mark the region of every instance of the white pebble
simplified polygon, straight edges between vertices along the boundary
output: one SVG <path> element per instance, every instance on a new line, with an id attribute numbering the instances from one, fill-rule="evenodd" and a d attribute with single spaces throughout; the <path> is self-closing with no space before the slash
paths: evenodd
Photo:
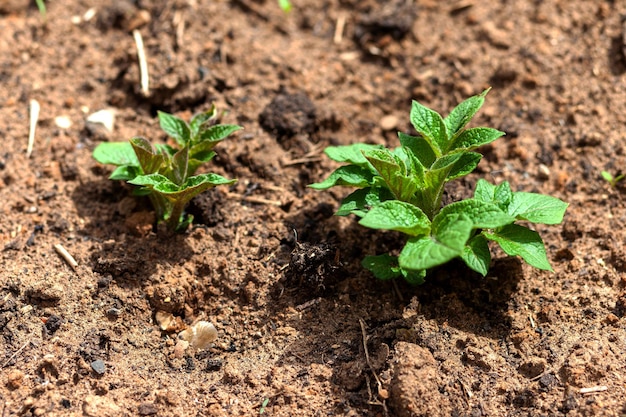
<path id="1" fill-rule="evenodd" d="M 67 129 L 71 127 L 72 123 L 69 117 L 65 116 L 56 116 L 54 120 L 56 126 L 62 129 Z"/>
<path id="2" fill-rule="evenodd" d="M 108 132 L 113 132 L 116 111 L 113 109 L 104 109 L 95 112 L 88 116 L 86 120 L 90 123 L 98 124 L 102 124 Z"/>
<path id="3" fill-rule="evenodd" d="M 200 321 L 177 335 L 179 339 L 189 342 L 191 347 L 200 350 L 209 348 L 214 341 L 217 340 L 218 334 L 216 329 L 213 324 L 205 321 Z"/>
<path id="4" fill-rule="evenodd" d="M 383 117 L 380 120 L 379 124 L 382 129 L 386 131 L 395 129 L 398 125 L 398 119 L 396 116 L 392 115 L 387 115 Z"/>

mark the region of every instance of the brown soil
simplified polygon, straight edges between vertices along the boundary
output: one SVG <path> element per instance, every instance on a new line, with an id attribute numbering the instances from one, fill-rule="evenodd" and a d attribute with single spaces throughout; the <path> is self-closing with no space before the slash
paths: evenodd
<path id="1" fill-rule="evenodd" d="M 565 0 L 481 2 L 341 0 L 295 1 L 294 10 L 286 16 L 273 0 L 205 0 L 103 1 L 84 19 L 92 3 L 80 0 L 49 0 L 47 24 L 42 21 L 32 1 L 0 2 L 0 130 L 3 144 L 0 154 L 0 415 L 93 416 L 157 415 L 384 416 L 617 416 L 626 413 L 625 187 L 612 188 L 599 175 L 603 169 L 617 174 L 624 165 L 626 4 L 622 1 Z M 326 176 L 335 166 L 320 153 L 325 146 L 359 141 L 397 145 L 396 130 L 408 131 L 411 98 L 445 113 L 464 98 L 493 86 L 476 123 L 507 131 L 507 137 L 483 149 L 485 157 L 476 173 L 449 193 L 452 200 L 468 192 L 478 178 L 510 182 L 515 189 L 553 195 L 571 203 L 563 225 L 540 227 L 555 273 L 541 272 L 497 252 L 489 276 L 482 278 L 456 263 L 432 272 L 422 287 L 377 281 L 358 264 L 364 255 L 399 248 L 399 235 L 365 230 L 352 219 L 331 216 L 344 191 L 317 192 L 305 186 Z M 91 150 L 103 140 L 124 140 L 136 134 L 164 141 L 154 114 L 160 109 L 186 117 L 209 108 L 212 102 L 226 112 L 222 122 L 241 124 L 246 129 L 220 145 L 212 170 L 240 180 L 235 186 L 212 190 L 189 207 L 199 221 L 186 233 L 166 240 L 153 231 L 151 207 L 144 201 L 130 198 L 126 186 L 106 179 L 111 170 L 92 161 Z M 177 332 L 201 318 L 213 322 L 220 337 L 208 351 L 177 348 Z M 141 94 L 133 29 L 141 32 L 149 61 L 150 94 Z M 30 100 L 42 104 L 32 157 L 26 155 Z M 107 107 L 117 111 L 113 133 L 86 121 L 87 115 Z M 54 250 L 60 243 L 78 260 L 74 270 Z M 157 310 L 173 314 L 174 322 L 163 331 L 156 320 Z M 68 117 L 71 127 L 58 127 L 58 116 Z"/>

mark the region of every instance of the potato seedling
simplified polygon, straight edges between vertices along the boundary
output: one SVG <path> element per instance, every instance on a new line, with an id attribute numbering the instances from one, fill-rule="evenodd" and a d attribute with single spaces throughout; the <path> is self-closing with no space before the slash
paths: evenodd
<path id="1" fill-rule="evenodd" d="M 288 0 L 278 0 L 278 4 L 281 9 L 286 13 L 291 11 L 292 7 L 292 5 L 290 1 Z"/>
<path id="2" fill-rule="evenodd" d="M 124 180 L 139 187 L 135 190 L 135 195 L 147 195 L 154 206 L 158 219 L 166 222 L 169 231 L 184 231 L 193 219 L 191 215 L 184 215 L 183 210 L 187 203 L 195 196 L 217 185 L 233 184 L 236 180 L 230 180 L 213 173 L 194 175 L 201 164 L 209 161 L 216 155 L 213 149 L 217 144 L 241 127 L 236 125 L 222 124 L 215 124 L 216 110 L 214 106 L 208 111 L 194 116 L 188 123 L 174 115 L 163 112 L 158 112 L 160 126 L 167 135 L 175 140 L 179 147 L 163 144 L 153 145 L 143 137 L 133 137 L 127 142 L 106 142 L 99 145 L 93 150 L 93 157 L 100 163 L 118 166 L 109 177 L 113 180 Z"/>
<path id="3" fill-rule="evenodd" d="M 47 13 L 46 6 L 44 0 L 35 0 L 37 7 L 39 11 L 40 15 L 45 22 L 47 17 Z"/>
<path id="4" fill-rule="evenodd" d="M 381 280 L 403 276 L 409 283 L 422 284 L 428 269 L 444 264 L 455 258 L 460 258 L 472 269 L 483 275 L 487 274 L 491 259 L 488 241 L 496 242 L 508 255 L 521 256 L 528 264 L 543 270 L 552 270 L 541 237 L 533 230 L 516 222 L 523 221 L 532 223 L 557 224 L 562 221 L 567 204 L 554 197 L 532 193 L 512 191 L 507 181 L 495 186 L 482 179 L 478 181 L 473 198 L 452 203 L 442 208 L 444 186 L 450 181 L 468 175 L 476 168 L 483 155 L 472 150 L 502 137 L 505 133 L 489 127 L 465 128 L 468 123 L 482 106 L 489 89 L 462 102 L 446 118 L 414 100 L 409 118 L 419 136 L 398 133 L 401 147 L 389 150 L 381 145 L 357 144 L 325 148 L 325 152 L 332 160 L 347 164 L 338 168 L 323 182 L 310 185 L 314 189 L 326 189 L 336 186 L 345 186 L 359 188 L 343 200 L 336 214 L 342 216 L 353 214 L 360 217 L 360 224 L 369 228 L 399 231 L 409 236 L 398 257 L 387 254 L 366 257 L 361 264 Z"/>
<path id="5" fill-rule="evenodd" d="M 603 171 L 602 170 L 601 175 L 605 181 L 606 180 L 609 183 L 611 187 L 615 188 L 618 184 L 618 183 L 624 179 L 625 175 L 626 174 L 619 173 L 615 176 L 614 176 L 610 173 L 607 171 Z"/>

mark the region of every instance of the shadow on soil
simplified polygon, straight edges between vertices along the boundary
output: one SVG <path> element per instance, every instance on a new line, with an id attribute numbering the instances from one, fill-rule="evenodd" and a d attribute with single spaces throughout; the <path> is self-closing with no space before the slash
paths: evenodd
<path id="1" fill-rule="evenodd" d="M 167 245 L 162 244 L 165 238 L 149 236 L 154 230 L 153 225 L 152 209 L 146 201 L 132 197 L 127 198 L 130 194 L 128 190 L 118 182 L 102 180 L 82 184 L 75 189 L 72 198 L 80 216 L 87 220 L 81 231 L 83 236 L 98 243 L 93 245 L 94 250 L 91 255 L 93 270 L 107 279 L 115 279 L 120 286 L 142 286 L 153 278 L 159 264 L 181 262 L 190 258 L 193 252 L 186 242 L 187 237 L 183 235 L 175 235 L 167 238 L 169 241 Z M 115 240 L 109 239 L 110 236 L 120 237 Z"/>
<path id="2" fill-rule="evenodd" d="M 378 281 L 361 268 L 359 260 L 366 254 L 381 251 L 399 251 L 400 235 L 393 233 L 382 233 L 362 228 L 354 221 L 341 230 L 338 220 L 325 205 L 320 205 L 287 220 L 288 227 L 297 231 L 298 240 L 293 239 L 283 242 L 284 247 L 291 249 L 290 261 L 279 281 L 274 285 L 270 315 L 292 308 L 300 312 L 300 319 L 290 323 L 303 337 L 290 346 L 281 360 L 286 362 L 297 361 L 301 358 L 318 358 L 310 362 L 331 366 L 336 389 L 353 392 L 350 402 L 355 405 L 368 407 L 369 392 L 377 389 L 370 373 L 370 365 L 376 373 L 384 371 L 389 365 L 388 357 L 396 341 L 401 340 L 418 344 L 433 350 L 444 341 L 451 344 L 449 326 L 463 333 L 475 334 L 495 340 L 506 338 L 511 331 L 510 300 L 523 276 L 521 262 L 514 258 L 495 259 L 488 277 L 484 278 L 471 271 L 461 262 L 453 262 L 430 272 L 424 285 L 413 287 L 401 280 L 393 282 Z M 370 364 L 365 360 L 364 337 L 366 338 Z"/>

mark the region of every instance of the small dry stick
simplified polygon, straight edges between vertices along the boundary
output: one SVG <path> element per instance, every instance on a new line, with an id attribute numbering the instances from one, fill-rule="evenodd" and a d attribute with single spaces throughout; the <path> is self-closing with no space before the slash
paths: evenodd
<path id="1" fill-rule="evenodd" d="M 591 393 L 606 391 L 608 390 L 608 387 L 606 386 L 595 386 L 591 387 L 581 388 L 579 392 L 582 394 L 586 394 Z"/>
<path id="2" fill-rule="evenodd" d="M 228 193 L 227 195 L 229 198 L 242 200 L 243 201 L 252 203 L 261 204 L 271 205 L 280 207 L 283 203 L 279 201 L 266 199 L 261 197 L 249 196 L 242 196 L 232 193 Z"/>
<path id="3" fill-rule="evenodd" d="M 136 45 L 140 71 L 140 76 L 141 90 L 144 95 L 147 96 L 149 95 L 149 78 L 148 69 L 145 51 L 144 45 L 143 41 L 142 36 L 138 29 L 133 30 L 133 35 Z"/>
<path id="4" fill-rule="evenodd" d="M 365 326 L 363 319 L 359 318 L 360 328 L 361 326 L 362 337 L 365 356 L 367 365 L 370 369 L 377 383 L 379 396 L 384 399 L 388 398 L 388 394 L 386 390 L 382 388 L 382 383 L 371 363 L 367 346 L 367 334 Z M 382 404 L 385 409 L 386 409 L 384 402 Z"/>
<path id="5" fill-rule="evenodd" d="M 308 158 L 303 158 L 286 161 L 281 165 L 284 167 L 293 166 L 295 165 L 304 164 L 312 162 L 317 162 L 321 161 L 321 157 L 312 157 Z"/>
<path id="6" fill-rule="evenodd" d="M 31 343 L 30 339 L 29 341 L 26 342 L 12 355 L 7 360 L 0 368 L 1 369 L 5 368 L 21 351 L 25 349 L 27 345 Z"/>
<path id="7" fill-rule="evenodd" d="M 55 244 L 54 247 L 57 252 L 72 268 L 74 271 L 78 267 L 78 263 L 68 251 L 60 244 Z"/>
<path id="8" fill-rule="evenodd" d="M 35 137 L 35 132 L 39 116 L 40 110 L 40 106 L 37 100 L 30 100 L 30 124 L 28 142 L 26 154 L 26 158 L 30 158 L 33 149 Z"/>
<path id="9" fill-rule="evenodd" d="M 346 16 L 342 13 L 338 18 L 336 24 L 333 40 L 334 43 L 337 44 L 341 43 L 343 37 L 344 27 L 345 29 Z"/>
<path id="10" fill-rule="evenodd" d="M 181 11 L 175 11 L 173 19 L 173 24 L 176 29 L 176 38 L 175 36 L 176 47 L 179 48 L 183 45 L 183 40 L 185 28 L 185 22 L 183 14 Z"/>

